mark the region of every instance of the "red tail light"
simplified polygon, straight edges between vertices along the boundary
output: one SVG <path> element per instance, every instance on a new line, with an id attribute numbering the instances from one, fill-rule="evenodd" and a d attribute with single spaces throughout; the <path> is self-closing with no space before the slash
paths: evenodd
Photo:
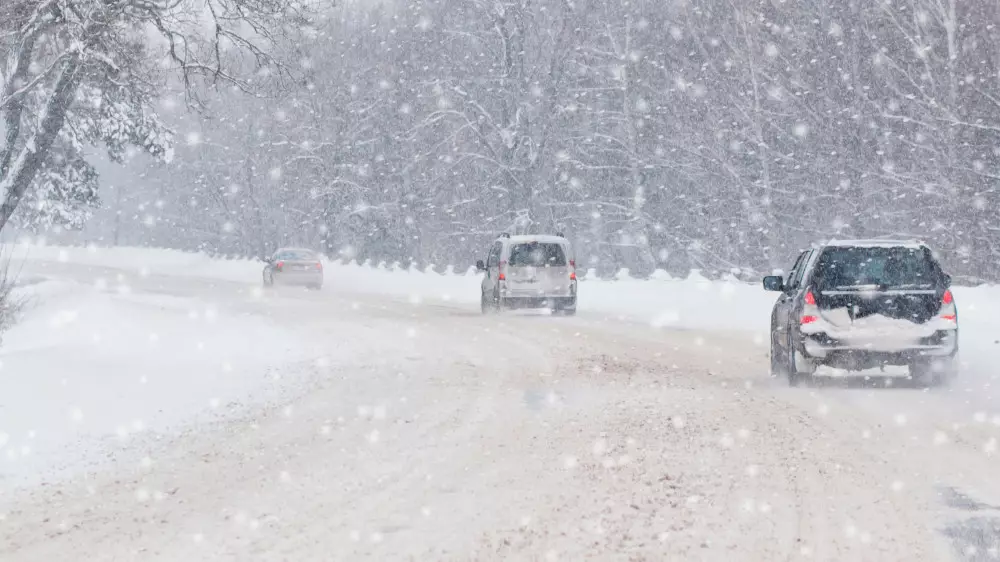
<path id="1" fill-rule="evenodd" d="M 950 289 L 945 291 L 944 295 L 942 300 L 944 304 L 948 305 L 953 303 L 954 301 L 953 296 L 950 290 Z"/>
<path id="2" fill-rule="evenodd" d="M 953 314 L 946 314 L 948 315 L 943 315 L 940 317 L 946 320 L 956 321 L 957 319 L 957 315 Z"/>
<path id="3" fill-rule="evenodd" d="M 810 315 L 806 315 L 801 317 L 801 319 L 800 323 L 803 324 L 807 324 L 815 322 L 819 319 L 818 318 L 817 316 Z"/>
<path id="4" fill-rule="evenodd" d="M 507 280 L 506 279 L 505 273 L 503 272 L 503 268 L 507 262 L 503 261 L 499 261 L 498 267 L 499 271 L 498 280 L 503 281 Z"/>
<path id="5" fill-rule="evenodd" d="M 283 267 L 284 266 L 284 262 L 282 261 L 278 261 L 276 264 L 276 269 L 280 271 Z"/>
<path id="6" fill-rule="evenodd" d="M 815 306 L 816 304 L 816 300 L 811 290 L 810 290 L 805 294 L 804 299 L 805 304 Z"/>
<path id="7" fill-rule="evenodd" d="M 577 281 L 577 277 L 575 272 L 571 272 L 570 275 L 570 279 L 575 281 L 576 279 Z"/>
<path id="8" fill-rule="evenodd" d="M 322 270 L 323 268 L 322 264 L 321 262 L 317 262 L 316 267 L 317 269 Z"/>
<path id="9" fill-rule="evenodd" d="M 574 267 L 575 269 L 575 260 L 570 260 L 569 263 L 570 267 Z"/>

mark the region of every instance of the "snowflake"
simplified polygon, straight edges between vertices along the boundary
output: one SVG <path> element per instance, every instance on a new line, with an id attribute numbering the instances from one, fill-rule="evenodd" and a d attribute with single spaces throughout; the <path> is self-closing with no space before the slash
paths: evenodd
<path id="1" fill-rule="evenodd" d="M 779 53 L 778 47 L 772 43 L 768 43 L 765 48 L 765 55 L 771 58 L 777 57 Z"/>

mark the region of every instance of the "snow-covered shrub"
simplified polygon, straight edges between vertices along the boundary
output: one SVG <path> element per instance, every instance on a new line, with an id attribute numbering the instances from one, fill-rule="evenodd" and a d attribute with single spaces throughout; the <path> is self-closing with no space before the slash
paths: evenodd
<path id="1" fill-rule="evenodd" d="M 16 279 L 10 275 L 10 263 L 9 259 L 4 259 L 0 265 L 0 342 L 2 342 L 2 336 L 17 320 L 24 305 L 24 299 L 18 296 L 14 291 L 16 283 Z"/>

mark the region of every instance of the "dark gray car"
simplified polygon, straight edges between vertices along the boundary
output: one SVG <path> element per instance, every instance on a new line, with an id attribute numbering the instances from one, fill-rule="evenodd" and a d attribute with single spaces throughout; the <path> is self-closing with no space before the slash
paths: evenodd
<path id="1" fill-rule="evenodd" d="M 321 288 L 324 280 L 322 263 L 319 254 L 311 250 L 299 248 L 281 248 L 270 257 L 265 259 L 266 266 L 263 271 L 263 287 L 271 287 L 277 285 L 285 285 L 302 286 L 317 290 Z"/>

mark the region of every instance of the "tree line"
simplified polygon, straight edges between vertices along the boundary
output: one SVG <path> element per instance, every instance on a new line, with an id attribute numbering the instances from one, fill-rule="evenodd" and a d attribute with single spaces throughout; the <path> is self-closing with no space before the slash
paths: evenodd
<path id="1" fill-rule="evenodd" d="M 280 245 L 310 245 L 334 255 L 377 261 L 464 266 L 479 258 L 498 233 L 563 232 L 576 243 L 578 264 L 606 274 L 624 267 L 639 275 L 661 268 L 678 275 L 696 269 L 753 276 L 788 265 L 799 247 L 831 237 L 919 237 L 931 243 L 956 275 L 998 281 L 998 132 L 1000 128 L 1000 4 L 984 0 L 800 1 L 413 0 L 379 5 L 348 3 L 292 30 L 279 49 L 295 70 L 294 79 L 252 94 L 230 86 L 207 90 L 200 112 L 184 112 L 182 96 L 165 95 L 159 114 L 176 134 L 171 162 L 133 159 L 85 228 L 89 235 L 152 244 L 231 254 L 264 255 Z"/>

